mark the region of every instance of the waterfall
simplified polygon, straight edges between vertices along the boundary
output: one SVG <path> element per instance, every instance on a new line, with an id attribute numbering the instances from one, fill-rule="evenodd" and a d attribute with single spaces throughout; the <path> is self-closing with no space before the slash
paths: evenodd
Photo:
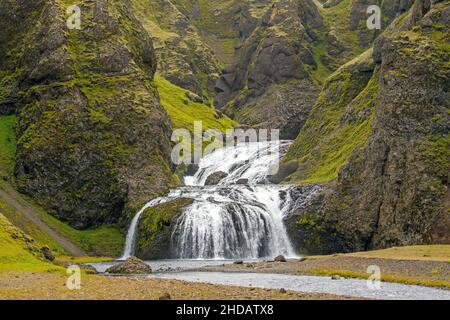
<path id="1" fill-rule="evenodd" d="M 236 146 L 219 149 L 204 157 L 199 164 L 199 169 L 195 175 L 185 178 L 185 186 L 170 191 L 167 196 L 155 199 L 146 204 L 134 217 L 130 226 L 122 259 L 126 259 L 134 253 L 137 232 L 140 216 L 149 207 L 181 197 L 194 199 L 193 204 L 185 208 L 173 231 L 172 242 L 175 258 L 184 259 L 251 259 L 268 257 L 272 258 L 280 254 L 290 257 L 296 256 L 285 228 L 283 221 L 294 205 L 289 192 L 293 186 L 275 185 L 269 183 L 266 178 L 280 156 L 279 149 L 286 150 L 291 141 L 276 141 L 273 142 L 243 143 Z M 206 186 L 205 182 L 210 175 L 220 171 L 228 174 L 215 186 Z"/>

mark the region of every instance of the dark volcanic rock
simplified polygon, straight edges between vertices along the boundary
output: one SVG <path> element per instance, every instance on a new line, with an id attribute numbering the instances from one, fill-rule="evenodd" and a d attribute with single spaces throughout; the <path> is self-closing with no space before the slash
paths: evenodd
<path id="1" fill-rule="evenodd" d="M 352 9 L 349 17 L 350 29 L 357 31 L 359 39 L 359 45 L 362 47 L 368 47 L 372 42 L 395 18 L 408 10 L 414 2 L 414 0 L 393 0 L 389 1 L 375 0 L 355 0 L 352 5 Z M 375 5 L 379 6 L 381 10 L 382 20 L 381 30 L 369 30 L 366 25 L 367 20 L 369 16 L 367 13 L 367 8 L 371 5 Z"/>
<path id="2" fill-rule="evenodd" d="M 174 258 L 174 252 L 172 246 L 172 239 L 177 236 L 174 232 L 174 228 L 178 220 L 181 216 L 185 208 L 193 203 L 193 199 L 181 198 L 149 208 L 144 212 L 141 218 L 138 231 L 137 248 L 136 255 L 141 258 L 148 260 Z"/>
<path id="3" fill-rule="evenodd" d="M 50 261 L 54 261 L 55 259 L 55 257 L 52 252 L 50 248 L 46 246 L 45 246 L 40 249 L 41 254 L 45 257 L 44 258 Z"/>
<path id="4" fill-rule="evenodd" d="M 171 295 L 168 293 L 164 293 L 163 295 L 159 297 L 159 300 L 171 300 Z"/>
<path id="5" fill-rule="evenodd" d="M 203 98 L 191 92 L 186 92 L 185 94 L 187 98 L 193 102 L 198 103 L 203 103 Z"/>
<path id="6" fill-rule="evenodd" d="M 218 172 L 214 172 L 213 174 L 209 175 L 207 179 L 206 180 L 205 185 L 216 185 L 220 183 L 220 181 L 228 176 L 228 174 L 224 172 L 220 171 Z"/>
<path id="7" fill-rule="evenodd" d="M 106 272 L 112 274 L 126 274 L 130 275 L 135 274 L 150 274 L 152 271 L 151 267 L 146 264 L 141 260 L 135 257 L 130 257 L 124 262 L 115 265 L 107 269 Z"/>
<path id="8" fill-rule="evenodd" d="M 273 183 L 277 184 L 281 182 L 286 179 L 289 175 L 295 172 L 298 168 L 298 163 L 296 160 L 292 160 L 288 162 L 284 162 L 280 163 L 280 166 L 278 172 L 274 175 L 268 176 L 268 180 Z"/>
<path id="9" fill-rule="evenodd" d="M 303 125 L 318 94 L 317 86 L 310 77 L 308 68 L 317 68 L 312 52 L 313 45 L 318 39 L 317 32 L 324 29 L 322 18 L 315 4 L 311 0 L 304 1 L 300 4 L 291 0 L 281 0 L 268 9 L 261 19 L 261 23 L 257 28 L 242 44 L 237 52 L 235 65 L 226 69 L 216 85 L 217 98 L 216 102 L 219 107 L 226 107 L 225 112 L 236 117 L 241 123 L 265 129 L 281 129 L 281 137 L 285 139 L 293 139 Z"/>
<path id="10" fill-rule="evenodd" d="M 250 182 L 249 181 L 248 179 L 239 179 L 236 183 L 236 184 L 241 185 L 246 185 Z"/>
<path id="11" fill-rule="evenodd" d="M 280 256 L 275 257 L 274 261 L 277 262 L 287 262 L 286 258 L 282 255 L 278 255 Z"/>

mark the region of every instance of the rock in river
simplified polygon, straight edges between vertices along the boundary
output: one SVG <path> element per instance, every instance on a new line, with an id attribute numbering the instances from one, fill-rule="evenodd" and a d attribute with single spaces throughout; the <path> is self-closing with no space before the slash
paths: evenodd
<path id="1" fill-rule="evenodd" d="M 116 265 L 113 266 L 107 269 L 106 272 L 112 274 L 148 274 L 152 272 L 152 271 L 151 267 L 147 265 L 141 260 L 135 257 L 130 257 L 125 261 Z"/>
<path id="2" fill-rule="evenodd" d="M 228 176 L 228 174 L 224 172 L 220 171 L 216 172 L 215 172 L 208 176 L 207 181 L 206 179 L 205 185 L 218 185 L 220 181 Z"/>

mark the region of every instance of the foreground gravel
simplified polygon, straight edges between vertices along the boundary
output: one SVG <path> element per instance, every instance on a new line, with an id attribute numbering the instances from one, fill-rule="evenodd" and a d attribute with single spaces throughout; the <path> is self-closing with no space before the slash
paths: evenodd
<path id="1" fill-rule="evenodd" d="M 59 272 L 52 273 L 0 273 L 0 299 L 29 299 L 48 300 L 71 299 L 86 300 L 97 299 L 102 300 L 106 299 L 119 300 L 155 300 L 167 293 L 175 300 L 202 300 L 206 299 L 229 300 L 259 300 L 274 300 L 278 299 L 289 300 L 304 300 L 319 299 L 323 300 L 336 299 L 350 299 L 352 298 L 326 294 L 302 293 L 296 292 L 251 288 L 185 282 L 187 281 L 137 278 L 112 277 L 93 275 L 82 275 L 81 290 L 68 290 L 65 284 L 68 276 Z"/>

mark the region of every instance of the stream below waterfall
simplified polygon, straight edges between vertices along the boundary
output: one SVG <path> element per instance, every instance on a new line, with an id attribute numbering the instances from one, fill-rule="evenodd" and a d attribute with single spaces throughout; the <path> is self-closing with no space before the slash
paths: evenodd
<path id="1" fill-rule="evenodd" d="M 137 278 L 148 278 L 169 279 L 223 285 L 272 289 L 283 289 L 300 292 L 321 293 L 377 299 L 406 300 L 410 299 L 419 300 L 450 300 L 450 290 L 428 287 L 387 282 L 382 282 L 379 289 L 369 289 L 366 280 L 356 279 L 347 279 L 333 280 L 328 276 L 299 275 L 272 273 L 242 272 L 221 272 L 199 271 L 202 267 L 217 265 L 232 264 L 233 260 L 155 260 L 146 262 L 152 269 L 154 273 L 147 276 L 138 276 Z M 98 272 L 103 273 L 110 267 L 119 262 L 90 263 Z M 245 260 L 251 262 L 256 260 Z"/>
<path id="2" fill-rule="evenodd" d="M 140 217 L 147 208 L 179 198 L 189 198 L 194 200 L 193 204 L 185 208 L 173 231 L 171 244 L 172 252 L 170 258 L 185 259 L 248 259 L 273 258 L 278 255 L 289 257 L 297 256 L 288 236 L 283 220 L 290 212 L 294 201 L 290 195 L 290 190 L 297 187 L 286 185 L 275 185 L 268 182 L 267 178 L 291 142 L 287 141 L 268 141 L 252 143 L 240 143 L 235 146 L 218 149 L 201 159 L 196 175 L 185 178 L 185 186 L 173 190 L 166 196 L 155 199 L 146 204 L 133 219 L 128 232 L 124 253 L 120 260 L 128 258 L 134 254 Z M 218 173 L 222 173 L 222 179 L 215 185 L 206 185 L 208 177 Z M 301 194 L 305 199 L 311 196 L 321 188 L 309 187 Z"/>

